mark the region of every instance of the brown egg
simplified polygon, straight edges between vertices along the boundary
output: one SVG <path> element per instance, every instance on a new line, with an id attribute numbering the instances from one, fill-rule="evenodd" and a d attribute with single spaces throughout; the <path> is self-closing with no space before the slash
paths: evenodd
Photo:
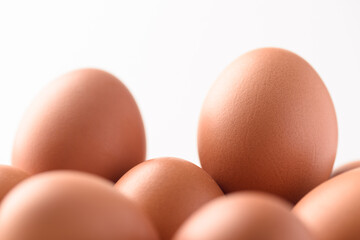
<path id="1" fill-rule="evenodd" d="M 335 169 L 332 173 L 331 177 L 334 177 L 348 171 L 353 169 L 358 168 L 360 167 L 360 161 L 352 161 L 354 162 L 350 162 L 343 165 Z"/>
<path id="2" fill-rule="evenodd" d="M 305 60 L 291 52 L 285 50 L 273 48 L 264 48 L 249 52 L 239 57 L 224 70 L 212 87 L 204 102 L 200 117 L 198 131 L 198 148 L 201 165 L 214 179 L 220 186 L 225 193 L 241 190 L 260 190 L 276 194 L 296 203 L 300 198 L 314 187 L 329 178 L 336 154 L 338 133 L 336 116 L 333 104 L 327 89 L 317 73 Z"/>
<path id="3" fill-rule="evenodd" d="M 244 192 L 230 194 L 212 201 L 207 204 L 194 213 L 180 228 L 175 235 L 174 240 L 237 240 L 241 239 L 248 240 L 262 239 L 271 240 L 309 240 L 313 239 L 308 231 L 303 225 L 291 212 L 291 208 L 290 204 L 277 197 L 267 194 L 256 192 Z"/>
<path id="4" fill-rule="evenodd" d="M 205 203 L 223 194 L 221 190 L 215 182 L 205 171 L 193 164 L 187 161 L 175 158 L 158 158 L 139 164 L 128 172 L 116 183 L 115 187 L 122 193 L 138 204 L 151 218 L 155 225 L 163 240 L 170 239 L 177 229 L 189 215 Z"/>
<path id="5" fill-rule="evenodd" d="M 55 169 L 72 169 L 97 174 L 115 182 L 128 170 L 145 159 L 146 146 L 144 128 L 141 116 L 135 101 L 128 89 L 114 76 L 101 70 L 91 69 L 80 69 L 64 75 L 44 89 L 30 107 L 21 124 L 17 134 L 13 149 L 13 156 L 12 161 L 14 165 L 32 174 Z"/>
<path id="6" fill-rule="evenodd" d="M 0 239 L 13 240 L 62 240 L 66 239 L 77 240 L 117 240 L 121 239 L 128 240 L 142 240 L 146 239 L 153 240 L 158 239 L 157 233 L 147 217 L 136 205 L 116 191 L 115 191 L 111 182 L 90 174 L 64 170 L 45 173 L 32 177 L 15 187 L 3 201 L 0 211 Z"/>
<path id="7" fill-rule="evenodd" d="M 359 188 L 360 184 L 360 169 L 358 168 L 339 175 L 321 184 L 310 192 L 294 207 L 293 211 L 314 234 L 317 240 L 350 240 L 360 239 L 360 229 L 359 225 L 360 219 L 360 192 Z"/>
<path id="8" fill-rule="evenodd" d="M 4 197 L 12 188 L 25 179 L 29 176 L 28 174 L 21 170 L 17 168 L 10 166 L 4 165 L 0 165 L 0 203 Z"/>

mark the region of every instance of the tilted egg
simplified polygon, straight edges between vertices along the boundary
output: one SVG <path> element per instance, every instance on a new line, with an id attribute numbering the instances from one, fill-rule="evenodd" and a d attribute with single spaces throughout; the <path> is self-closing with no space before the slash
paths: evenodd
<path id="1" fill-rule="evenodd" d="M 17 133 L 13 149 L 12 164 L 32 174 L 50 170 L 65 169 L 72 169 L 97 174 L 116 182 L 128 169 L 145 160 L 146 147 L 144 127 L 139 110 L 133 97 L 124 84 L 111 74 L 97 69 L 80 69 L 63 75 L 42 91 L 32 104 L 25 115 Z"/>

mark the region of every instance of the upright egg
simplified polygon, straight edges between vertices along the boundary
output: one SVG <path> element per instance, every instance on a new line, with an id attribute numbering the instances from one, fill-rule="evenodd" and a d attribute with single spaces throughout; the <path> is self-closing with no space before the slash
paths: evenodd
<path id="1" fill-rule="evenodd" d="M 4 165 L 0 165 L 0 203 L 2 200 L 10 190 L 22 181 L 28 177 L 29 177 L 29 174 L 17 168 L 10 166 Z"/>
<path id="2" fill-rule="evenodd" d="M 215 198 L 223 195 L 222 191 L 211 177 L 207 173 L 197 166 L 185 160 L 174 158 L 156 158 L 158 159 L 149 160 L 136 166 L 125 174 L 114 186 L 123 194 L 136 203 L 149 215 L 160 235 L 161 239 L 165 240 L 170 239 L 179 226 L 183 223 L 183 221 L 202 205 Z"/>
<path id="3" fill-rule="evenodd" d="M 311 234 L 299 220 L 291 212 L 291 208 L 290 204 L 281 199 L 268 194 L 256 192 L 243 192 L 239 193 L 233 193 L 213 200 L 206 204 L 194 213 L 179 229 L 172 240 L 260 240 L 264 239 L 269 240 L 313 240 Z"/>
<path id="4" fill-rule="evenodd" d="M 145 159 L 146 148 L 144 127 L 140 113 L 134 98 L 124 84 L 111 74 L 97 69 L 81 69 L 65 74 L 45 88 L 30 106 L 21 123 L 17 133 L 13 148 L 12 164 L 32 174 L 57 169 L 72 169 L 96 174 L 114 181 L 118 180 L 125 172 Z"/>
<path id="5" fill-rule="evenodd" d="M 289 51 L 275 48 L 264 48 L 251 51 L 239 57 L 224 70 L 210 90 L 203 104 L 198 127 L 198 148 L 201 165 L 215 180 L 225 193 L 241 190 L 259 190 L 276 194 L 287 199 L 292 202 L 297 202 L 303 195 L 322 182 L 329 178 L 337 151 L 337 123 L 334 106 L 328 91 L 318 74 L 304 59 Z"/>
<path id="6" fill-rule="evenodd" d="M 297 203 L 293 209 L 293 211 L 311 232 L 313 232 L 317 240 L 350 240 L 360 239 L 360 192 L 359 188 L 360 184 L 360 167 L 346 172 L 334 177 L 318 186 L 310 192 Z"/>
<path id="7" fill-rule="evenodd" d="M 112 182 L 106 180 L 90 174 L 64 170 L 62 171 L 55 171 L 39 174 L 26 180 L 13 189 L 5 198 L 0 208 L 0 239 L 13 240 L 62 240 L 66 239 L 77 240 L 117 240 L 121 239 L 128 240 L 158 240 L 158 235 L 148 217 L 133 203 L 121 194 L 114 190 Z"/>

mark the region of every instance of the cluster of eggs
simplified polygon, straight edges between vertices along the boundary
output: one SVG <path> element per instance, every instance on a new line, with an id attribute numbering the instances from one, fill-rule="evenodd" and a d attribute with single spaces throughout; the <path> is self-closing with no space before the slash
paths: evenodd
<path id="1" fill-rule="evenodd" d="M 81 69 L 64 75 L 44 89 L 29 108 L 20 126 L 13 147 L 12 166 L 0 166 L 0 240 L 82 239 L 91 240 L 139 239 L 156 240 L 230 240 L 234 239 L 305 240 L 327 240 L 360 239 L 360 190 L 360 169 L 352 169 L 360 166 L 358 162 L 344 167 L 331 174 L 336 154 L 338 137 L 335 110 L 327 89 L 315 70 L 302 58 L 288 51 L 274 48 L 265 48 L 251 51 L 239 57 L 224 70 L 212 87 L 205 100 L 200 115 L 198 130 L 198 148 L 201 168 L 188 161 L 172 157 L 160 158 L 145 161 L 146 155 L 145 131 L 140 112 L 134 99 L 124 84 L 111 74 L 95 69 Z"/>

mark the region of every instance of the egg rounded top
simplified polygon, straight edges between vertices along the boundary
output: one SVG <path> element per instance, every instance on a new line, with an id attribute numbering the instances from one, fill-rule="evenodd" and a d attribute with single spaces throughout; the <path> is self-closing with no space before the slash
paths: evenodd
<path id="1" fill-rule="evenodd" d="M 0 239 L 13 240 L 38 240 L 42 239 L 61 240 L 67 239 L 76 240 L 111 240 L 126 239 L 141 240 L 146 239 L 157 240 L 158 236 L 152 224 L 144 213 L 133 203 L 114 189 L 111 182 L 91 174 L 65 170 L 55 171 L 39 174 L 26 180 L 13 189 L 5 198 L 0 209 Z"/>
<path id="2" fill-rule="evenodd" d="M 67 73 L 53 82 L 41 92 L 30 106 L 21 123 L 17 133 L 13 148 L 12 164 L 32 174 L 50 170 L 63 169 L 72 169 L 97 174 L 116 182 L 128 169 L 145 160 L 146 147 L 144 127 L 140 113 L 134 98 L 124 84 L 111 74 L 97 69 L 81 69 Z"/>
<path id="3" fill-rule="evenodd" d="M 17 168 L 10 166 L 4 165 L 0 165 L 0 203 L 2 200 L 10 190 L 18 184 L 25 179 L 29 177 L 29 174 Z"/>
<path id="4" fill-rule="evenodd" d="M 170 239 L 174 233 L 181 224 L 188 216 L 205 203 L 215 198 L 223 195 L 222 191 L 212 178 L 204 171 L 200 168 L 192 163 L 178 158 L 156 158 L 158 159 L 149 160 L 136 166 L 129 171 L 115 184 L 115 188 L 130 199 L 137 203 L 151 218 L 160 234 L 161 239 Z"/>
<path id="5" fill-rule="evenodd" d="M 263 48 L 251 51 L 241 56 L 229 65 L 221 74 L 211 88 L 203 104 L 198 125 L 198 148 L 201 165 L 215 180 L 226 193 L 241 190 L 259 190 L 276 194 L 295 203 L 312 188 L 329 178 L 336 155 L 338 134 L 337 129 L 337 121 L 334 106 L 328 91 L 317 73 L 304 59 L 289 51 L 276 48 Z"/>
<path id="6" fill-rule="evenodd" d="M 299 218 L 315 236 L 319 240 L 360 239 L 360 230 L 359 226 L 360 212 L 360 192 L 359 188 L 360 184 L 360 168 L 356 168 L 334 177 L 318 186 L 310 192 L 297 203 L 293 209 L 293 211 Z"/>
<path id="7" fill-rule="evenodd" d="M 349 162 L 338 167 L 332 172 L 331 177 L 334 177 L 341 174 L 353 169 L 360 168 L 360 161 L 358 160 L 359 161 L 355 161 Z"/>
<path id="8" fill-rule="evenodd" d="M 198 210 L 182 225 L 174 236 L 173 240 L 227 240 L 250 239 L 285 240 L 313 240 L 312 236 L 302 223 L 291 213 L 291 205 L 283 200 L 271 195 L 258 192 L 246 192 L 242 192 L 229 194 L 211 201 Z"/>

